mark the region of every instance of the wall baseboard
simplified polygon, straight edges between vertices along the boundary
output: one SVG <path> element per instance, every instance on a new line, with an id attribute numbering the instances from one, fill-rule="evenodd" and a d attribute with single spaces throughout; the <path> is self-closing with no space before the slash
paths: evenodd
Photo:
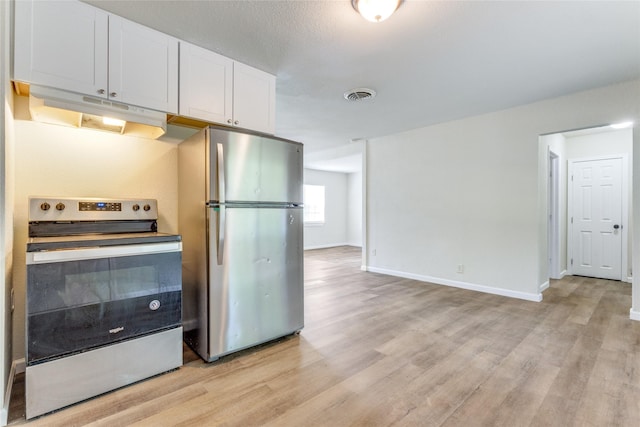
<path id="1" fill-rule="evenodd" d="M 24 358 L 16 360 L 12 362 L 8 378 L 8 382 L 6 386 L 6 391 L 4 399 L 4 404 L 0 411 L 0 426 L 6 426 L 8 423 L 8 418 L 12 388 L 14 381 L 15 377 L 17 374 L 25 372 L 25 359 Z"/>
<path id="2" fill-rule="evenodd" d="M 549 288 L 551 282 L 547 281 L 545 282 L 539 286 L 540 293 Z"/>
<path id="3" fill-rule="evenodd" d="M 352 246 L 348 243 L 333 243 L 331 244 L 327 244 L 310 246 L 306 246 L 305 245 L 304 250 L 309 250 L 320 249 L 336 247 L 345 246 Z"/>
<path id="4" fill-rule="evenodd" d="M 636 311 L 631 308 L 630 311 L 630 318 L 631 320 L 640 321 L 640 311 Z"/>
<path id="5" fill-rule="evenodd" d="M 26 369 L 26 363 L 25 358 L 19 358 L 21 359 L 14 360 L 12 363 L 12 368 L 15 363 L 15 374 L 17 374 L 24 373 Z"/>
<path id="6" fill-rule="evenodd" d="M 421 275 L 374 267 L 367 266 L 366 271 L 394 276 L 406 278 L 435 284 L 449 286 L 469 290 L 492 294 L 535 302 L 542 302 L 542 293 L 535 294 L 509 290 L 500 288 L 477 284 Z"/>

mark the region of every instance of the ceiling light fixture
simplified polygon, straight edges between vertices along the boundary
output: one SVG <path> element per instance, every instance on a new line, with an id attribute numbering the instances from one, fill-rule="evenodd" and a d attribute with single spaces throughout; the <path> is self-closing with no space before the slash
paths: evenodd
<path id="1" fill-rule="evenodd" d="M 627 122 L 618 123 L 614 124 L 611 124 L 610 127 L 614 129 L 622 129 L 630 127 L 633 125 L 633 122 L 629 121 Z"/>
<path id="2" fill-rule="evenodd" d="M 404 0 L 351 0 L 352 5 L 355 10 L 360 13 L 362 17 L 371 22 L 380 22 L 386 19 L 394 13 L 403 1 Z"/>

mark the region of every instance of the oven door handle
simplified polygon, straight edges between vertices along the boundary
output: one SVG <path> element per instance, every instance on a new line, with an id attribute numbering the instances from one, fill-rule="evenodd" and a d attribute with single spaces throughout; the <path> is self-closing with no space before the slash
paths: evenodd
<path id="1" fill-rule="evenodd" d="M 77 248 L 36 252 L 28 252 L 26 255 L 26 265 L 53 263 L 57 262 L 78 261 L 93 259 L 148 255 L 153 254 L 177 252 L 182 251 L 182 242 L 162 242 L 164 243 L 137 244 L 116 246 Z"/>

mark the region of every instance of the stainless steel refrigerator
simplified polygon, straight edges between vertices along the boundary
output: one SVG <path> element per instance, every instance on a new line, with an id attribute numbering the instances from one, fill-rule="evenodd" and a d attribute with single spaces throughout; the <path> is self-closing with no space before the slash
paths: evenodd
<path id="1" fill-rule="evenodd" d="M 206 361 L 213 361 L 224 355 L 300 331 L 304 325 L 303 292 L 303 231 L 302 200 L 303 146 L 299 143 L 261 134 L 210 126 L 179 144 L 179 227 L 183 240 L 183 324 L 186 342 Z"/>

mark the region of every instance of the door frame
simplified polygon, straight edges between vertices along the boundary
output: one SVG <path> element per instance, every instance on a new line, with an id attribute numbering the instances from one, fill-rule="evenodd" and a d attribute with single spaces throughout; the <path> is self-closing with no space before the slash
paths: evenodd
<path id="1" fill-rule="evenodd" d="M 548 277 L 554 279 L 562 279 L 562 275 L 560 265 L 561 242 L 560 235 L 560 156 L 550 149 L 548 151 L 548 169 L 549 173 L 548 186 L 548 250 L 549 266 Z"/>
<path id="2" fill-rule="evenodd" d="M 622 207 L 621 218 L 621 269 L 620 273 L 621 281 L 631 283 L 631 278 L 629 274 L 628 257 L 629 252 L 628 239 L 628 235 L 630 227 L 629 222 L 629 156 L 626 154 L 613 154 L 593 157 L 572 158 L 568 159 L 567 192 L 567 270 L 569 275 L 573 275 L 573 266 L 571 262 L 573 255 L 573 227 L 571 222 L 573 217 L 573 182 L 572 178 L 574 170 L 575 163 L 589 161 L 620 159 L 622 164 L 621 177 Z"/>

